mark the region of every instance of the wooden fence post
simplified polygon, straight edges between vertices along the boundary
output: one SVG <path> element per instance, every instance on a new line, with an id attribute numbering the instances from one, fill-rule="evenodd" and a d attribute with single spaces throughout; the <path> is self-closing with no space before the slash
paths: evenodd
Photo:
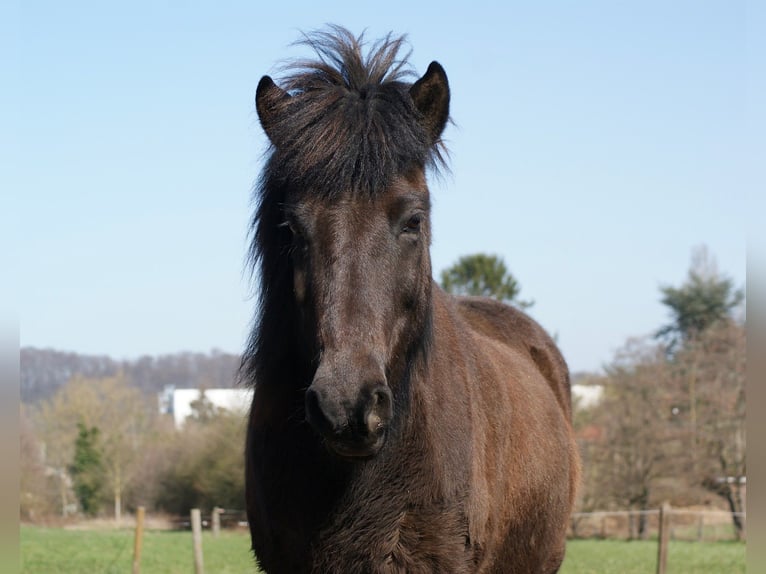
<path id="1" fill-rule="evenodd" d="M 224 510 L 218 507 L 214 507 L 212 513 L 212 531 L 213 537 L 218 537 L 220 533 L 220 516 L 223 511 Z"/>
<path id="2" fill-rule="evenodd" d="M 201 519 L 200 510 L 195 508 L 191 510 L 191 519 L 193 539 L 194 561 L 195 574 L 204 574 L 202 543 Z"/>
<path id="3" fill-rule="evenodd" d="M 142 545 L 143 529 L 144 525 L 145 509 L 143 506 L 138 506 L 136 514 L 136 524 L 134 542 L 134 550 L 132 568 L 132 574 L 140 574 L 140 565 Z"/>
<path id="4" fill-rule="evenodd" d="M 659 530 L 658 535 L 658 543 L 657 574 L 666 574 L 667 558 L 670 530 L 669 526 L 670 506 L 667 502 L 662 505 L 659 514 L 659 521 L 658 526 Z"/>

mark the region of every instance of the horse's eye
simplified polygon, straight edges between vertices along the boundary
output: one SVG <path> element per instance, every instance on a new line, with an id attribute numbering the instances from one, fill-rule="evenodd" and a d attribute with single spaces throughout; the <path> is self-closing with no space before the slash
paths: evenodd
<path id="1" fill-rule="evenodd" d="M 280 224 L 280 226 L 289 230 L 291 237 L 291 245 L 290 252 L 294 257 L 298 257 L 300 259 L 304 258 L 307 254 L 308 250 L 308 243 L 299 226 L 288 220 Z"/>
<path id="2" fill-rule="evenodd" d="M 423 218 L 423 214 L 413 214 L 407 221 L 402 230 L 405 233 L 416 234 L 420 232 L 421 225 Z"/>
<path id="3" fill-rule="evenodd" d="M 280 227 L 286 228 L 290 231 L 293 241 L 300 240 L 304 237 L 299 227 L 295 225 L 292 221 L 288 220 L 280 224 Z"/>
<path id="4" fill-rule="evenodd" d="M 293 225 L 291 221 L 287 220 L 286 220 L 282 222 L 276 226 L 283 229 L 287 229 L 291 232 L 292 236 L 296 234 L 296 230 L 294 225 Z"/>

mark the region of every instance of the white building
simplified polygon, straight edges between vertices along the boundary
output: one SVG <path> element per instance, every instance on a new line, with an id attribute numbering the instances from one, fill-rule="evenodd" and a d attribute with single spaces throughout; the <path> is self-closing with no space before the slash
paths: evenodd
<path id="1" fill-rule="evenodd" d="M 576 383 L 571 385 L 571 393 L 573 401 L 581 408 L 588 408 L 597 405 L 600 401 L 603 395 L 604 389 L 603 385 L 589 385 Z"/>
<path id="2" fill-rule="evenodd" d="M 191 402 L 200 399 L 200 389 L 194 388 L 176 388 L 171 385 L 166 387 L 159 395 L 159 407 L 160 413 L 173 415 L 176 428 L 182 427 L 187 417 L 192 414 Z M 253 393 L 253 388 L 214 388 L 205 390 L 205 396 L 214 406 L 246 415 L 251 404 Z M 588 408 L 599 403 L 602 397 L 604 389 L 602 385 L 594 385 L 572 384 L 571 389 L 572 398 L 580 408 Z"/>
<path id="3" fill-rule="evenodd" d="M 159 395 L 159 411 L 164 414 L 172 414 L 176 428 L 180 428 L 192 413 L 191 403 L 200 398 L 200 389 L 192 388 L 176 388 L 172 385 L 166 387 Z M 204 390 L 205 397 L 215 406 L 233 412 L 238 412 L 244 415 L 248 412 L 252 399 L 253 388 L 213 388 Z"/>

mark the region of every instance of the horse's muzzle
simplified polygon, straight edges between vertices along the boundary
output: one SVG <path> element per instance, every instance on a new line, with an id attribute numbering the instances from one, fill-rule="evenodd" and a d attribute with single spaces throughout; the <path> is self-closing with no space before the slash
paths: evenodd
<path id="1" fill-rule="evenodd" d="M 384 446 L 387 431 L 393 412 L 393 401 L 392 394 L 388 386 L 381 382 L 364 384 L 355 398 L 349 399 L 339 392 L 339 388 L 326 379 L 316 380 L 307 390 L 305 398 L 306 418 L 311 425 L 323 438 L 328 449 L 335 454 L 342 457 L 364 458 L 373 456 Z"/>

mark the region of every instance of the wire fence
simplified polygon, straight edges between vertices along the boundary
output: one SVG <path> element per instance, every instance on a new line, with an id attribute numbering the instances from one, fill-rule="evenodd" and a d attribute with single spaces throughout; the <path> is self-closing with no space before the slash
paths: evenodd
<path id="1" fill-rule="evenodd" d="M 624 540 L 645 539 L 656 539 L 659 531 L 659 508 L 650 510 L 577 512 L 572 514 L 569 527 L 568 536 L 575 539 L 620 539 Z M 668 521 L 670 540 L 707 541 L 746 540 L 746 513 L 735 513 L 722 511 L 671 508 L 669 512 Z M 219 513 L 219 524 L 221 529 L 247 529 L 247 518 L 245 510 L 220 508 Z M 174 529 L 183 530 L 191 530 L 190 518 L 186 516 L 171 520 Z M 202 514 L 202 529 L 212 529 L 213 518 L 211 514 Z M 741 531 L 735 527 L 735 516 L 741 525 Z"/>
<path id="2" fill-rule="evenodd" d="M 225 529 L 246 529 L 248 525 L 247 520 L 246 511 L 242 510 L 218 508 L 218 513 L 219 527 Z M 192 530 L 192 525 L 191 520 L 189 516 L 181 516 L 169 520 L 174 530 Z M 213 513 L 201 514 L 201 525 L 203 529 L 212 529 L 214 521 Z"/>
<path id="3" fill-rule="evenodd" d="M 638 539 L 656 539 L 659 531 L 659 508 L 641 511 L 602 511 L 573 513 L 570 522 L 568 537 L 578 539 L 586 538 L 631 540 Z M 678 509 L 669 509 L 668 522 L 670 540 L 706 541 L 746 540 L 746 513 L 736 513 L 721 511 Z M 742 525 L 740 530 L 735 525 L 735 521 Z"/>

